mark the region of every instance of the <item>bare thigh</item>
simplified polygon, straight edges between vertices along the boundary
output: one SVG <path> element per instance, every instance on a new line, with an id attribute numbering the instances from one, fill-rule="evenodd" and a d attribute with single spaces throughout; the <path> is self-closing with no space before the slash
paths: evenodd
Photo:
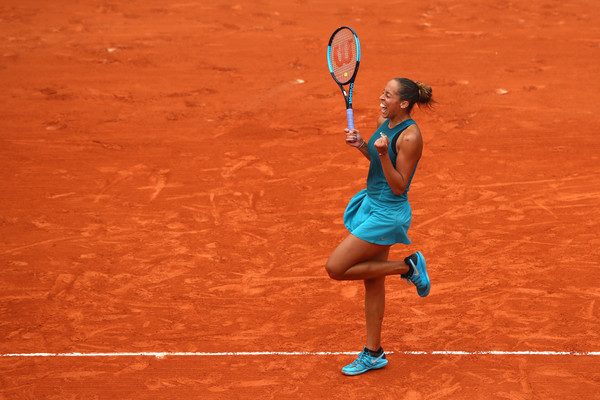
<path id="1" fill-rule="evenodd" d="M 351 234 L 343 240 L 333 252 L 327 261 L 326 268 L 330 276 L 338 276 L 343 273 L 356 264 L 369 260 L 386 261 L 388 257 L 390 246 L 374 244 L 363 240 Z"/>

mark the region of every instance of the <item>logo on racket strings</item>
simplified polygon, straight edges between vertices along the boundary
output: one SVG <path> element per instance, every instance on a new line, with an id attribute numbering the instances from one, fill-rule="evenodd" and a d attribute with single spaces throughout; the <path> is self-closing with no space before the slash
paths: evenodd
<path id="1" fill-rule="evenodd" d="M 354 40 L 350 39 L 345 43 L 341 43 L 334 46 L 333 51 L 333 58 L 335 63 L 338 68 L 353 61 L 353 46 Z"/>

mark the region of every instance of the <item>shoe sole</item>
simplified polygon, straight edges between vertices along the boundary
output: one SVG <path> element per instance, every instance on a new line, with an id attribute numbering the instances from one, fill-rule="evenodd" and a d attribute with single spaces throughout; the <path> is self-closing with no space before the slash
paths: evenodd
<path id="1" fill-rule="evenodd" d="M 418 274 L 422 274 L 425 276 L 428 283 L 426 290 L 423 294 L 419 293 L 418 293 L 420 297 L 425 297 L 429 294 L 431 286 L 430 280 L 427 271 L 426 263 L 424 257 L 420 252 L 416 252 L 418 259 L 422 266 L 422 270 L 418 272 L 420 273 Z"/>

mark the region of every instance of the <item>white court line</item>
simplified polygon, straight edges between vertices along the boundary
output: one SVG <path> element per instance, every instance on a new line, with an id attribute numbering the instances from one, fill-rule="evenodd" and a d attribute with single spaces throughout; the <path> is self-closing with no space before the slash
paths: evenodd
<path id="1" fill-rule="evenodd" d="M 356 351 L 352 352 L 211 352 L 122 352 L 102 353 L 98 352 L 82 353 L 77 352 L 65 353 L 16 353 L 0 354 L 0 357 L 135 357 L 139 356 L 154 357 L 161 359 L 167 357 L 204 357 L 227 356 L 311 356 L 350 355 L 357 355 Z M 385 354 L 420 355 L 505 355 L 509 356 L 514 355 L 545 356 L 600 356 L 600 352 L 574 352 L 552 351 L 447 351 L 390 351 Z"/>

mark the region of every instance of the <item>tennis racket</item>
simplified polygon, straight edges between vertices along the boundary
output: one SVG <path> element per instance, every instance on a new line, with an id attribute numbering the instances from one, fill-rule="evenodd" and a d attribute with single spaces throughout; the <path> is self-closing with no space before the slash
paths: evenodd
<path id="1" fill-rule="evenodd" d="M 340 88 L 345 99 L 347 119 L 349 130 L 354 129 L 354 119 L 352 105 L 352 99 L 354 83 L 358 70 L 360 62 L 360 45 L 358 37 L 352 28 L 346 26 L 342 26 L 334 31 L 329 41 L 327 52 L 327 57 L 329 70 L 334 80 Z M 347 93 L 344 87 L 345 85 L 350 85 Z"/>

